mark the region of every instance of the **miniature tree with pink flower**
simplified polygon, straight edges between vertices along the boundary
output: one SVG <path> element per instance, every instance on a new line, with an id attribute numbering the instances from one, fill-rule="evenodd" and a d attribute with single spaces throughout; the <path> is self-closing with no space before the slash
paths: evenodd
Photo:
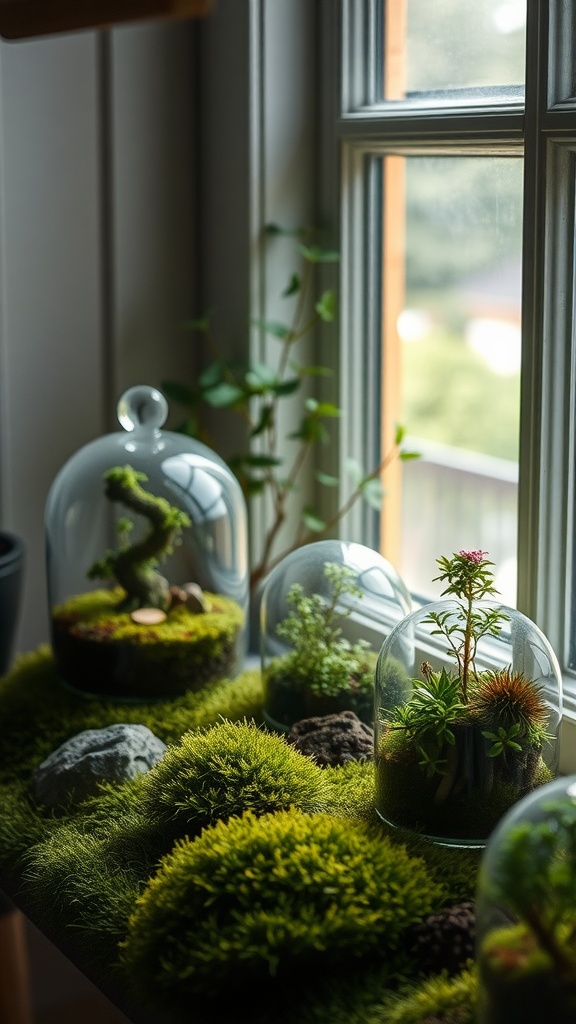
<path id="1" fill-rule="evenodd" d="M 442 635 L 448 640 L 449 648 L 456 658 L 461 689 L 460 698 L 465 704 L 468 696 L 468 684 L 471 671 L 477 680 L 475 659 L 478 642 L 483 636 L 497 636 L 503 623 L 508 617 L 499 607 L 477 607 L 477 602 L 497 593 L 490 567 L 494 564 L 486 558 L 487 552 L 480 550 L 461 550 L 450 558 L 443 556 L 436 560 L 441 572 L 433 581 L 448 582 L 441 596 L 452 595 L 457 599 L 460 609 L 455 618 L 452 610 L 437 612 L 433 610 L 425 620 L 437 626 L 431 634 Z"/>

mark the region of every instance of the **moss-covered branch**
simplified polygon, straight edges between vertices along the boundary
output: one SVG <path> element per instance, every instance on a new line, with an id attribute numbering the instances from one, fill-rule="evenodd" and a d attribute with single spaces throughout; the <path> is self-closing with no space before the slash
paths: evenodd
<path id="1" fill-rule="evenodd" d="M 131 610 L 140 607 L 154 607 L 167 611 L 171 602 L 169 583 L 156 567 L 172 550 L 175 544 L 179 541 L 182 528 L 191 525 L 189 517 L 162 497 L 152 495 L 141 486 L 141 482 L 148 480 L 146 475 L 128 466 L 111 468 L 103 477 L 106 483 L 105 494 L 110 500 L 122 502 L 126 507 L 148 519 L 152 527 L 142 540 L 131 545 L 123 545 L 116 551 L 109 551 L 104 558 L 93 564 L 87 574 L 89 578 L 114 579 L 125 589 L 126 595 L 121 604 L 122 611 Z M 125 529 L 128 523 L 122 521 Z"/>

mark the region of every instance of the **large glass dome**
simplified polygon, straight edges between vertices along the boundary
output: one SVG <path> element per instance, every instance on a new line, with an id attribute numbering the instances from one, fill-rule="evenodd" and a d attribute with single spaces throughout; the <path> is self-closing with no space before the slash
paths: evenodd
<path id="1" fill-rule="evenodd" d="M 163 394 L 154 388 L 142 385 L 126 390 L 118 404 L 118 418 L 123 430 L 98 438 L 77 451 L 59 471 L 50 489 L 45 510 L 48 597 L 54 652 L 62 680 L 78 691 L 122 700 L 160 698 L 203 685 L 210 677 L 236 674 L 244 659 L 248 601 L 247 509 L 239 484 L 222 459 L 203 444 L 179 433 L 162 430 L 169 409 Z"/>
<path id="2" fill-rule="evenodd" d="M 468 622 L 460 603 L 449 597 L 414 610 L 386 637 L 379 656 L 376 674 L 375 761 L 376 769 L 376 809 L 387 823 L 421 833 L 444 845 L 481 846 L 507 809 L 537 786 L 550 782 L 557 772 L 562 711 L 562 685 L 560 669 L 553 648 L 535 623 L 516 609 L 487 600 L 475 602 L 472 620 Z"/>
<path id="3" fill-rule="evenodd" d="M 476 958 L 479 980 L 478 1024 L 506 1024 L 517 1020 L 527 1024 L 541 1024 L 544 1020 L 558 1024 L 571 1024 L 576 1017 L 576 774 L 559 778 L 523 798 L 505 815 L 490 839 L 481 861 L 476 894 Z"/>
<path id="4" fill-rule="evenodd" d="M 264 717 L 269 726 L 284 732 L 295 722 L 305 718 L 352 709 L 369 726 L 373 723 L 374 671 L 377 655 L 385 636 L 411 609 L 411 600 L 408 590 L 393 566 L 377 552 L 361 544 L 336 540 L 326 540 L 308 544 L 285 557 L 269 574 L 262 588 L 260 610 L 261 661 L 265 692 Z"/>

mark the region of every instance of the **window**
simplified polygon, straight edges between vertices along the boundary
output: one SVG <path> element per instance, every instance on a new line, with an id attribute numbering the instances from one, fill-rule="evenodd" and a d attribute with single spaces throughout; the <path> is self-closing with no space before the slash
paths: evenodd
<path id="1" fill-rule="evenodd" d="M 347 413 L 341 455 L 380 460 L 388 447 L 395 422 L 403 422 L 423 458 L 393 466 L 384 480 L 387 492 L 380 517 L 365 509 L 357 511 L 353 537 L 382 549 L 419 597 L 434 597 L 435 557 L 461 547 L 483 547 L 497 565 L 497 582 L 505 603 L 516 605 L 542 627 L 554 647 L 576 700 L 576 571 L 574 567 L 574 397 L 576 342 L 574 318 L 576 151 L 576 94 L 575 17 L 571 0 L 355 0 L 341 0 L 341 110 L 336 124 L 341 154 L 341 402 Z"/>

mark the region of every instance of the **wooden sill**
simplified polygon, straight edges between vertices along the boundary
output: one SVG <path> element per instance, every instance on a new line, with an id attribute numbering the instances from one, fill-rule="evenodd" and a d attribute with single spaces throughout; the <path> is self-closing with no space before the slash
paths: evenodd
<path id="1" fill-rule="evenodd" d="M 13 40 L 86 29 L 102 29 L 136 20 L 157 19 L 185 19 L 203 17 L 212 9 L 213 0 L 0 0 L 0 36 L 6 39 Z"/>

